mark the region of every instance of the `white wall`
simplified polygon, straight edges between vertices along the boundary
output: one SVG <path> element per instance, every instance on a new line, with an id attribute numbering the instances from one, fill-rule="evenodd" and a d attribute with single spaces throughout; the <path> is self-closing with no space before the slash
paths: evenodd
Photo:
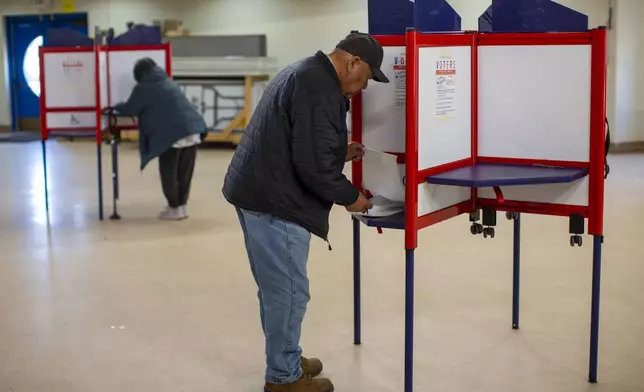
<path id="1" fill-rule="evenodd" d="M 637 141 L 644 141 L 644 25 L 642 21 L 644 14 L 644 0 L 618 0 L 616 4 L 614 19 L 615 25 L 615 39 L 618 43 L 615 55 L 615 98 L 613 111 L 615 116 L 612 129 L 614 142 L 619 143 Z"/>
<path id="2" fill-rule="evenodd" d="M 269 55 L 278 58 L 280 64 L 284 65 L 313 53 L 317 49 L 330 49 L 351 29 L 367 30 L 366 0 L 76 0 L 78 11 L 88 11 L 90 30 L 96 25 L 115 28 L 117 32 L 125 29 L 125 23 L 129 21 L 148 23 L 155 19 L 181 19 L 194 34 L 267 34 Z M 591 26 L 605 25 L 608 18 L 608 0 L 561 0 L 560 3 L 574 8 L 589 15 Z M 491 4 L 491 0 L 449 0 L 462 17 L 464 29 L 473 30 L 478 28 L 478 16 Z M 0 11 L 4 14 L 21 14 L 38 12 L 33 6 L 26 6 L 27 0 L 1 0 Z M 3 77 L 0 81 L 0 125 L 10 124 L 8 96 L 2 92 L 6 91 L 6 81 Z M 0 30 L 0 42 L 4 51 L 4 30 Z M 54 9 L 60 9 L 58 0 L 54 0 Z M 4 72 L 4 64 L 0 64 L 0 71 Z M 644 2 L 644 0 L 629 0 L 633 2 Z"/>
<path id="3" fill-rule="evenodd" d="M 104 27 L 114 27 L 117 32 L 125 30 L 125 24 L 129 21 L 148 23 L 155 19 L 180 19 L 193 34 L 267 34 L 269 56 L 277 57 L 281 65 L 285 65 L 302 57 L 312 54 L 318 49 L 332 49 L 337 42 L 352 29 L 367 30 L 366 0 L 76 0 L 77 10 L 89 12 L 90 32 L 97 25 Z M 0 62 L 0 71 L 5 77 L 0 79 L 0 125 L 10 124 L 10 116 L 5 67 Z M 1 0 L 0 11 L 4 14 L 18 14 L 35 13 L 39 11 L 36 7 L 24 5 L 28 0 Z M 0 44 L 6 58 L 4 30 L 0 28 Z M 53 13 L 60 9 L 59 0 L 54 0 Z"/>

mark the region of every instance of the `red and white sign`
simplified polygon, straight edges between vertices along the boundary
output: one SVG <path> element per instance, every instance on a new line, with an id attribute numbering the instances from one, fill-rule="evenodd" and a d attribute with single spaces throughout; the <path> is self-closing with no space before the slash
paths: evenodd
<path id="1" fill-rule="evenodd" d="M 456 97 L 456 59 L 449 57 L 443 57 L 436 61 L 436 115 L 440 118 L 447 118 L 452 117 L 456 109 L 455 101 Z"/>

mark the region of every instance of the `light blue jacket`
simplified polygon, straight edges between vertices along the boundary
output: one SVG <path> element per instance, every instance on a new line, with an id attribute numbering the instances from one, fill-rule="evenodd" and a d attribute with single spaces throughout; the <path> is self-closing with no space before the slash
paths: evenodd
<path id="1" fill-rule="evenodd" d="M 142 171 L 148 163 L 171 148 L 175 142 L 193 134 L 205 134 L 207 130 L 204 120 L 192 105 L 176 83 L 169 78 L 163 69 L 157 66 L 141 77 L 141 81 L 136 85 L 127 101 L 114 106 L 115 113 L 120 116 L 138 116 L 139 136 L 140 167 Z"/>

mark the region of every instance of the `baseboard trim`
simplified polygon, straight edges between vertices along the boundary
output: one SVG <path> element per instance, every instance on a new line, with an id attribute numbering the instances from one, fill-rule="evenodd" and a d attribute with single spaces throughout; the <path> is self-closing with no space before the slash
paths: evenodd
<path id="1" fill-rule="evenodd" d="M 644 152 L 644 141 L 635 141 L 633 142 L 615 143 L 611 144 L 610 153 L 620 154 L 625 153 L 631 153 Z"/>
<path id="2" fill-rule="evenodd" d="M 0 125 L 0 133 L 8 133 L 12 131 L 11 126 L 9 125 Z"/>

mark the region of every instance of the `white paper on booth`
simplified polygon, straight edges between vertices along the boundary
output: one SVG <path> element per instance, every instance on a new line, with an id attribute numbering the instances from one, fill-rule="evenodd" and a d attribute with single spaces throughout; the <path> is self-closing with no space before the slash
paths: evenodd
<path id="1" fill-rule="evenodd" d="M 380 196 L 391 201 L 398 202 L 404 202 L 405 198 L 405 191 L 402 178 L 398 167 L 397 158 L 395 155 L 385 153 L 365 148 L 365 154 L 362 160 L 363 168 L 368 168 L 368 170 L 363 170 L 363 187 L 367 190 L 374 196 Z"/>
<path id="2" fill-rule="evenodd" d="M 381 196 L 376 196 L 370 199 L 370 200 L 374 206 L 366 213 L 353 213 L 353 215 L 359 215 L 373 217 L 383 217 L 395 215 L 404 211 L 404 202 L 397 202 L 391 201 Z"/>

